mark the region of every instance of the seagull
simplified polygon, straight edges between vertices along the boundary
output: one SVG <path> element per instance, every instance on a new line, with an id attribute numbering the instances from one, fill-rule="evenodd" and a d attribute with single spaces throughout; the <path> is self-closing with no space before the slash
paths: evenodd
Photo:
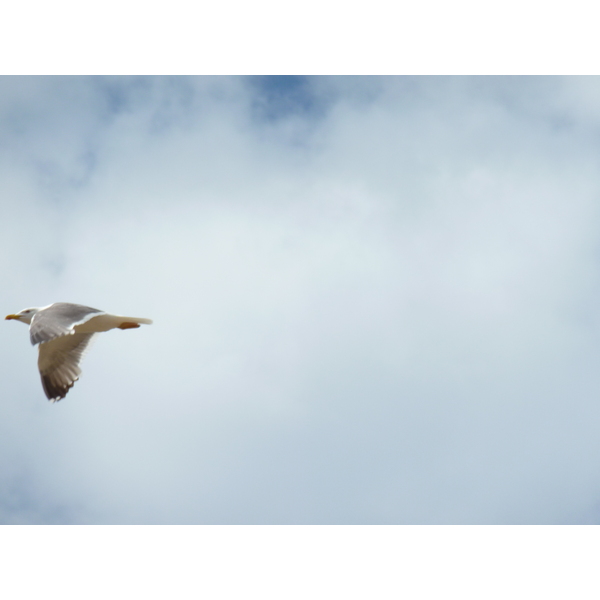
<path id="1" fill-rule="evenodd" d="M 16 314 L 8 314 L 4 320 L 16 320 L 29 325 L 30 339 L 33 345 L 39 344 L 38 366 L 44 391 L 48 399 L 53 403 L 65 397 L 69 390 L 79 378 L 81 370 L 78 366 L 91 340 L 96 333 L 107 331 L 114 328 L 125 329 L 139 328 L 141 324 L 152 324 L 151 319 L 127 317 L 109 314 L 94 308 L 77 304 L 58 302 L 45 307 L 25 309 Z"/>

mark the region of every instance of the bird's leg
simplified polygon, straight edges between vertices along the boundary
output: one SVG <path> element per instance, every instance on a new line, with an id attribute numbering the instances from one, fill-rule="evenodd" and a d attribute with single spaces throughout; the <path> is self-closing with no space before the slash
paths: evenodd
<path id="1" fill-rule="evenodd" d="M 141 326 L 137 323 L 131 322 L 124 322 L 117 326 L 122 330 L 134 328 L 138 328 Z"/>

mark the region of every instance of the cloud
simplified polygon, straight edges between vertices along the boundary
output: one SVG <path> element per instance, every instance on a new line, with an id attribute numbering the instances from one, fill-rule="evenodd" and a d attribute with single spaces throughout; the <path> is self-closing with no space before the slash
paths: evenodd
<path id="1" fill-rule="evenodd" d="M 126 523 L 534 523 L 597 522 L 600 487 L 597 472 L 598 312 L 598 209 L 596 78 L 183 78 L 4 78 L 0 113 L 3 165 L 2 271 L 7 312 L 55 301 L 80 302 L 113 312 L 154 318 L 153 327 L 101 335 L 83 365 L 83 376 L 64 401 L 53 407 L 44 401 L 25 327 L 7 323 L 1 353 L 6 393 L 3 412 L 0 518 L 5 522 Z"/>

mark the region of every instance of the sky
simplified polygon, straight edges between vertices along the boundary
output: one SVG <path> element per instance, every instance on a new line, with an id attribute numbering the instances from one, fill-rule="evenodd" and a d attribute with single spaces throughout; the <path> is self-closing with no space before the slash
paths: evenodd
<path id="1" fill-rule="evenodd" d="M 4 322 L 0 341 L 0 523 L 17 524 L 588 524 L 600 522 L 600 180 L 600 78 L 584 77 L 10 77 L 0 77 L 0 271 L 4 314 L 61 301 L 80 303 L 117 314 L 154 319 L 154 325 L 100 334 L 82 364 L 83 375 L 64 400 L 52 405 L 45 399 L 37 370 L 37 354 L 22 323 Z"/>

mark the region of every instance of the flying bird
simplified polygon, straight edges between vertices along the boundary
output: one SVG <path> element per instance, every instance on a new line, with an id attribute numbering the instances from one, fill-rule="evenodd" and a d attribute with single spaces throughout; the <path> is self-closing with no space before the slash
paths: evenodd
<path id="1" fill-rule="evenodd" d="M 7 315 L 4 320 L 16 320 L 29 325 L 30 339 L 33 345 L 39 344 L 38 366 L 44 391 L 48 399 L 53 403 L 65 397 L 69 390 L 79 378 L 81 371 L 79 364 L 91 340 L 96 333 L 107 331 L 114 328 L 125 329 L 137 328 L 142 324 L 152 324 L 151 319 L 117 316 L 89 307 L 77 304 L 58 302 L 45 307 L 25 309 L 16 314 Z"/>

